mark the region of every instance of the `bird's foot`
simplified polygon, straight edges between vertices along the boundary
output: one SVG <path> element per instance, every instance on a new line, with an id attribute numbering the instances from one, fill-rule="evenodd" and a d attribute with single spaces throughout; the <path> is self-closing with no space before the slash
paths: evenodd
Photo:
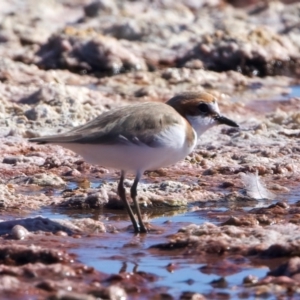
<path id="1" fill-rule="evenodd" d="M 139 225 L 139 233 L 147 233 L 148 231 L 148 230 L 144 224 L 143 223 Z"/>

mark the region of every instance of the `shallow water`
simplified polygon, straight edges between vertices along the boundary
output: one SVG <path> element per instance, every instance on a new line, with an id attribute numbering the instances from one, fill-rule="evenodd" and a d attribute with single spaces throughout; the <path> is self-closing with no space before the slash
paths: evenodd
<path id="1" fill-rule="evenodd" d="M 154 274 L 156 279 L 151 283 L 151 287 L 173 295 L 178 296 L 184 291 L 198 292 L 203 294 L 220 293 L 224 294 L 231 298 L 238 298 L 243 286 L 243 280 L 248 274 L 260 278 L 265 277 L 273 260 L 267 260 L 258 265 L 249 261 L 231 274 L 220 274 L 220 270 L 216 269 L 210 273 L 204 273 L 199 269 L 205 265 L 196 258 L 185 258 L 179 253 L 162 251 L 149 248 L 157 244 L 166 242 L 169 235 L 176 233 L 179 229 L 190 224 L 200 224 L 207 222 L 219 224 L 229 217 L 233 211 L 242 213 L 258 206 L 267 206 L 275 202 L 285 200 L 290 204 L 300 200 L 300 188 L 295 188 L 288 193 L 280 195 L 273 201 L 256 201 L 245 203 L 237 203 L 234 208 L 229 207 L 233 204 L 209 202 L 188 207 L 180 210 L 168 211 L 161 210 L 146 214 L 150 223 L 158 231 L 144 235 L 135 235 L 127 228 L 131 223 L 125 211 L 108 209 L 92 210 L 88 209 L 84 210 L 60 208 L 44 208 L 28 215 L 33 217 L 39 215 L 52 219 L 71 219 L 89 218 L 102 221 L 107 225 L 116 227 L 119 231 L 118 233 L 104 233 L 97 236 L 84 236 L 72 242 L 73 248 L 69 251 L 76 254 L 79 261 L 107 274 L 117 274 L 124 271 L 131 272 L 139 271 Z M 214 287 L 211 283 L 222 277 L 226 280 L 226 286 L 221 288 Z M 217 256 L 211 256 L 205 263 L 215 263 L 224 259 Z M 91 188 L 96 188 L 101 184 L 101 180 L 96 180 L 91 183 Z M 77 182 L 69 182 L 66 188 L 73 189 L 77 188 Z M 170 270 L 167 266 L 171 264 L 175 265 L 174 270 Z M 54 191 L 59 195 L 60 190 Z"/>
<path id="2" fill-rule="evenodd" d="M 184 291 L 196 292 L 208 295 L 209 297 L 213 294 L 217 298 L 242 298 L 243 288 L 243 279 L 250 275 L 260 278 L 264 278 L 274 263 L 271 259 L 259 262 L 252 262 L 247 258 L 236 270 L 232 270 L 225 274 L 223 269 L 213 268 L 209 272 L 205 272 L 200 269 L 207 264 L 222 264 L 228 257 L 211 256 L 206 259 L 204 263 L 196 257 L 190 258 L 183 257 L 180 251 L 163 251 L 149 248 L 157 244 L 166 242 L 169 235 L 175 233 L 181 228 L 190 224 L 201 224 L 205 222 L 220 223 L 216 215 L 231 212 L 228 207 L 218 207 L 221 203 L 209 203 L 194 211 L 191 207 L 183 211 L 161 212 L 149 217 L 149 223 L 159 231 L 145 235 L 135 235 L 127 228 L 130 224 L 129 218 L 125 212 L 120 210 L 86 210 L 54 208 L 47 207 L 27 214 L 27 218 L 39 215 L 52 219 L 70 219 L 90 218 L 101 221 L 108 225 L 112 225 L 119 229 L 119 233 L 104 233 L 92 236 L 85 236 L 75 239 L 71 238 L 72 247 L 69 252 L 76 254 L 78 260 L 87 265 L 92 266 L 99 271 L 108 274 L 117 274 L 121 272 L 136 272 L 140 271 L 154 275 L 154 280 L 146 285 L 163 293 L 167 293 L 177 297 Z M 289 194 L 288 201 L 294 202 L 299 199 L 300 189 L 296 189 Z M 217 288 L 211 283 L 224 277 L 225 285 Z M 250 207 L 248 202 L 247 207 L 237 208 L 242 211 L 247 211 L 259 204 L 254 201 Z M 71 182 L 68 187 L 76 188 L 76 183 Z M 271 202 L 260 203 L 267 207 Z M 94 181 L 93 187 L 98 186 L 99 182 Z M 175 268 L 167 268 L 171 263 Z"/>
<path id="3" fill-rule="evenodd" d="M 151 219 L 151 223 L 154 227 L 162 229 L 163 233 L 161 234 L 134 235 L 130 232 L 108 233 L 101 234 L 97 237 L 83 237 L 77 240 L 77 246 L 69 251 L 77 255 L 79 261 L 107 274 L 117 274 L 124 271 L 131 272 L 143 271 L 142 272 L 154 274 L 158 278 L 151 283 L 151 287 L 170 294 L 174 296 L 178 296 L 184 291 L 196 292 L 205 294 L 210 292 L 227 294 L 230 297 L 236 297 L 241 290 L 243 278 L 249 275 L 255 276 L 262 279 L 270 269 L 267 265 L 261 265 L 257 267 L 241 267 L 239 272 L 223 276 L 227 283 L 227 287 L 221 288 L 216 288 L 212 287 L 211 282 L 222 278 L 216 269 L 216 273 L 206 274 L 199 269 L 206 264 L 197 262 L 197 258 L 189 259 L 184 258 L 180 253 L 172 252 L 168 253 L 153 249 L 149 250 L 150 246 L 166 241 L 167 236 L 178 231 L 178 229 L 192 223 L 199 224 L 208 221 L 212 222 L 207 215 L 207 212 L 213 212 L 224 211 L 227 209 L 220 209 L 218 210 L 209 210 L 204 213 L 199 214 L 199 211 L 192 212 L 180 213 L 174 216 L 162 216 Z M 77 210 L 72 212 L 69 211 L 64 213 L 60 210 L 42 209 L 36 213 L 52 219 L 66 219 L 91 217 L 105 222 L 120 228 L 128 226 L 130 224 L 126 214 L 115 211 L 103 211 L 104 214 L 94 213 L 81 213 Z M 208 262 L 214 263 L 218 260 L 223 261 L 220 258 L 212 256 Z M 166 267 L 173 263 L 176 267 L 172 271 Z"/>
<path id="4" fill-rule="evenodd" d="M 286 101 L 287 101 L 293 97 L 300 97 L 300 85 L 295 85 L 297 86 L 291 86 L 289 92 L 285 94 L 278 95 L 274 98 L 269 99 L 269 96 L 265 96 L 263 95 L 259 96 L 254 100 L 247 103 L 246 104 L 246 105 L 249 109 L 253 111 L 261 114 L 262 113 L 266 114 L 275 111 L 278 106 L 278 104 L 282 104 Z"/>
<path id="5" fill-rule="evenodd" d="M 291 87 L 291 94 L 290 92 L 289 97 L 300 97 L 300 85 L 296 85 L 296 86 Z"/>
<path id="6" fill-rule="evenodd" d="M 135 235 L 125 228 L 131 224 L 125 211 L 101 209 L 103 210 L 84 211 L 65 209 L 52 209 L 46 208 L 34 213 L 53 219 L 67 219 L 92 218 L 114 226 L 120 230 L 118 234 L 110 233 L 104 233 L 97 237 L 82 237 L 77 240 L 77 246 L 69 250 L 77 255 L 79 261 L 107 274 L 116 274 L 123 271 L 132 272 L 140 271 L 153 274 L 158 278 L 150 284 L 154 288 L 173 295 L 178 296 L 184 291 L 198 292 L 203 294 L 216 293 L 222 293 L 231 298 L 239 298 L 239 293 L 242 292 L 243 280 L 246 276 L 252 275 L 263 279 L 269 270 L 268 260 L 258 265 L 253 265 L 250 261 L 232 274 L 220 274 L 218 270 L 209 274 L 204 273 L 199 269 L 205 265 L 196 258 L 185 259 L 180 253 L 169 252 L 162 252 L 158 250 L 150 249 L 151 245 L 166 242 L 168 235 L 175 233 L 181 228 L 190 224 L 201 224 L 205 222 L 221 223 L 215 216 L 230 211 L 228 207 L 217 207 L 215 203 L 208 203 L 194 211 L 190 208 L 182 211 L 162 212 L 152 216 L 148 215 L 151 225 L 161 231 L 157 233 L 150 233 L 146 235 Z M 242 202 L 238 210 L 247 211 L 258 205 L 269 205 L 275 201 L 257 202 L 253 201 L 251 206 L 242 207 Z M 213 287 L 211 283 L 222 277 L 226 280 L 226 287 L 220 288 Z M 219 260 L 222 264 L 222 258 L 213 255 L 206 263 L 215 263 Z M 294 203 L 300 193 L 294 192 L 290 200 Z M 173 263 L 176 267 L 172 271 L 166 267 Z M 76 183 L 71 182 L 68 188 L 76 188 Z M 93 182 L 92 187 L 98 186 L 100 182 Z"/>

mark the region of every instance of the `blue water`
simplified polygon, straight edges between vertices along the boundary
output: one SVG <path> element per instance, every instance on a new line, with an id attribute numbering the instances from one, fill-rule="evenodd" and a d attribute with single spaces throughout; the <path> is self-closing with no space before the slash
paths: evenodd
<path id="1" fill-rule="evenodd" d="M 151 224 L 159 228 L 166 229 L 161 234 L 151 233 L 143 236 L 133 235 L 130 231 L 121 232 L 117 234 L 111 233 L 105 233 L 101 234 L 97 237 L 83 237 L 78 240 L 80 246 L 72 249 L 71 252 L 76 254 L 79 261 L 107 274 L 118 274 L 126 262 L 127 267 L 126 272 L 133 272 L 135 270 L 153 274 L 159 278 L 153 282 L 148 284 L 154 288 L 164 289 L 167 293 L 178 296 L 184 291 L 198 292 L 199 293 L 220 292 L 228 294 L 231 298 L 235 298 L 238 293 L 242 290 L 242 284 L 243 278 L 249 275 L 253 275 L 259 278 L 263 278 L 269 270 L 268 267 L 252 268 L 242 268 L 242 271 L 224 277 L 228 283 L 228 288 L 215 288 L 211 286 L 211 282 L 220 278 L 220 275 L 214 274 L 204 274 L 199 269 L 204 264 L 195 262 L 195 258 L 190 258 L 184 259 L 179 255 L 165 252 L 161 255 L 148 249 L 153 245 L 168 241 L 167 235 L 177 232 L 179 228 L 186 226 L 192 223 L 199 224 L 210 221 L 207 216 L 207 210 L 205 211 L 198 211 L 181 213 L 173 216 L 163 215 L 150 220 Z M 88 217 L 95 218 L 99 218 L 107 224 L 117 224 L 116 226 L 120 228 L 126 228 L 130 223 L 125 213 L 123 217 L 127 220 L 114 221 L 113 218 L 120 214 L 119 212 L 107 212 L 103 211 L 104 215 L 96 215 L 92 213 L 83 213 L 79 211 L 71 214 L 60 211 L 47 209 L 43 209 L 35 213 L 53 219 L 63 219 L 84 218 Z M 165 267 L 171 263 L 175 264 L 176 268 L 172 273 Z"/>
<path id="2" fill-rule="evenodd" d="M 300 85 L 295 86 L 291 87 L 291 94 L 290 92 L 289 97 L 300 97 Z"/>

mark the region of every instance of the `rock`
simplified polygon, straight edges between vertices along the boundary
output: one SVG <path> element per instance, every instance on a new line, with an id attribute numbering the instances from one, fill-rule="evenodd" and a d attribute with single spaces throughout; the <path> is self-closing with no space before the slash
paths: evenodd
<path id="1" fill-rule="evenodd" d="M 299 275 L 300 271 L 300 258 L 298 257 L 292 257 L 294 258 L 290 258 L 287 262 L 280 265 L 275 269 L 269 272 L 268 271 L 268 275 L 273 276 L 285 276 L 292 277 L 297 274 Z"/>
<path id="2" fill-rule="evenodd" d="M 28 235 L 29 233 L 27 229 L 20 225 L 16 225 L 12 228 L 11 233 L 12 238 L 19 240 L 21 240 L 25 239 Z"/>
<path id="3" fill-rule="evenodd" d="M 96 300 L 96 298 L 91 295 L 83 294 L 83 293 L 64 291 L 65 290 L 60 290 L 54 295 L 49 298 L 49 300 Z"/>
<path id="4" fill-rule="evenodd" d="M 65 185 L 66 184 L 64 180 L 60 177 L 56 175 L 52 174 L 40 173 L 41 174 L 36 174 L 28 179 L 31 184 L 35 184 L 41 186 L 45 186 L 60 187 Z"/>
<path id="5" fill-rule="evenodd" d="M 117 8 L 116 4 L 112 1 L 108 0 L 96 0 L 85 6 L 84 7 L 84 11 L 86 16 L 89 17 L 96 17 L 101 14 L 116 14 L 117 12 Z"/>
<path id="6" fill-rule="evenodd" d="M 59 35 L 54 35 L 41 49 L 38 53 L 39 61 L 37 62 L 39 66 L 49 68 L 69 68 L 103 74 L 117 74 L 126 71 L 132 71 L 145 70 L 147 69 L 145 61 L 139 54 L 129 50 L 126 46 L 112 37 L 100 36 L 89 37 L 88 34 L 86 38 L 78 37 L 76 31 L 70 30 L 70 33 Z M 67 52 L 62 45 L 66 40 L 70 43 L 70 48 Z"/>
<path id="7" fill-rule="evenodd" d="M 2 162 L 2 163 L 7 164 L 15 164 L 20 161 L 20 158 L 18 157 L 5 157 Z"/>
<path id="8" fill-rule="evenodd" d="M 20 281 L 16 278 L 14 276 L 4 275 L 0 277 L 0 290 L 4 290 L 9 291 L 14 290 L 18 288 L 20 284 Z"/>

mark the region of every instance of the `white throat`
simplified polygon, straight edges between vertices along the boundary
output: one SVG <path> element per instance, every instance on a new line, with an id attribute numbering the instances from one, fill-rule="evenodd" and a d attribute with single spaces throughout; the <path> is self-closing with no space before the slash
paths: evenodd
<path id="1" fill-rule="evenodd" d="M 213 118 L 209 116 L 205 117 L 201 116 L 186 116 L 186 117 L 195 131 L 196 131 L 198 138 L 206 131 L 214 126 L 218 124 Z"/>

